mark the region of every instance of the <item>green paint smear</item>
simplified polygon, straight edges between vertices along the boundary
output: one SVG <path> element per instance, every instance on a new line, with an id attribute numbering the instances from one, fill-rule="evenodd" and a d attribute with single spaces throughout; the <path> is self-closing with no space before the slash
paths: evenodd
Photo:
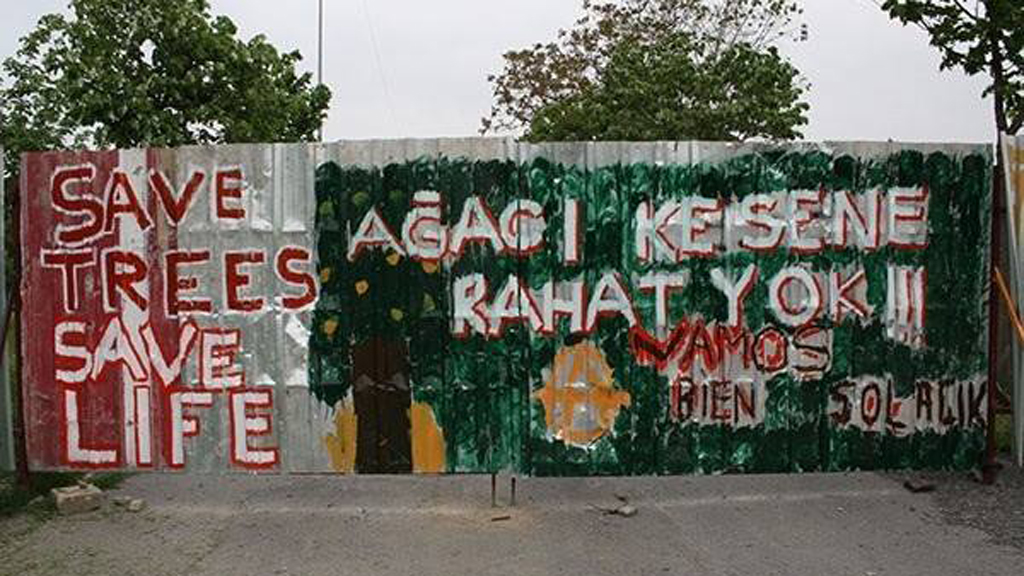
<path id="1" fill-rule="evenodd" d="M 350 393 L 353 347 L 375 334 L 404 339 L 409 349 L 409 375 L 414 401 L 430 403 L 446 438 L 448 472 L 488 472 L 508 470 L 537 475 L 598 475 L 783 472 L 893 468 L 967 468 L 977 466 L 985 445 L 982 428 L 955 428 L 944 434 L 920 432 L 904 438 L 834 427 L 827 413 L 831 385 L 864 375 L 892 376 L 898 396 L 910 396 L 918 379 L 966 380 L 987 372 L 987 281 L 991 195 L 990 159 L 985 155 L 956 156 L 903 151 L 878 159 L 784 151 L 737 157 L 718 164 L 676 165 L 620 164 L 589 170 L 539 159 L 528 163 L 435 158 L 368 168 L 322 164 L 316 171 L 318 267 L 331 270 L 315 310 L 311 337 L 310 392 L 330 407 Z M 650 367 L 638 365 L 629 351 L 626 322 L 619 318 L 603 320 L 591 338 L 605 354 L 619 388 L 630 392 L 631 406 L 621 410 L 611 431 L 588 448 L 569 446 L 548 436 L 542 405 L 531 398 L 561 345 L 576 343 L 563 321 L 551 338 L 531 334 L 521 326 L 511 326 L 501 340 L 450 337 L 451 286 L 455 278 L 472 272 L 485 275 L 493 293 L 514 273 L 536 289 L 548 281 L 584 277 L 590 288 L 605 271 L 616 270 L 629 282 L 642 323 L 653 326 L 653 299 L 639 292 L 634 280 L 653 270 L 690 270 L 690 285 L 671 296 L 669 311 L 712 320 L 726 319 L 726 299 L 710 282 L 711 267 L 738 272 L 752 262 L 760 267 L 760 280 L 746 301 L 746 323 L 753 332 L 777 324 L 767 308 L 767 280 L 780 269 L 797 261 L 819 271 L 852 264 L 865 268 L 869 283 L 868 302 L 877 309 L 867 325 L 848 319 L 833 328 L 832 368 L 821 379 L 802 383 L 782 374 L 769 380 L 765 422 L 752 428 L 685 425 L 669 420 L 667 380 Z M 928 248 L 918 251 L 829 251 L 813 256 L 792 256 L 784 248 L 768 254 L 730 253 L 712 261 L 695 260 L 676 266 L 639 263 L 634 256 L 634 215 L 638 205 L 695 195 L 714 198 L 799 189 L 850 190 L 858 194 L 870 189 L 926 185 L 930 191 Z M 348 263 L 346 230 L 354 230 L 372 205 L 397 233 L 417 190 L 439 190 L 444 196 L 446 220 L 453 225 L 470 195 L 481 194 L 496 215 L 515 198 L 532 198 L 543 206 L 547 223 L 544 249 L 526 259 L 493 256 L 489 247 L 471 246 L 451 268 L 432 271 L 404 257 L 394 264 L 378 249 Z M 927 267 L 926 346 L 918 351 L 884 338 L 886 267 L 891 264 Z M 562 266 L 563 197 L 585 200 L 584 260 L 577 267 Z M 361 295 L 355 287 L 362 281 L 370 287 Z"/>

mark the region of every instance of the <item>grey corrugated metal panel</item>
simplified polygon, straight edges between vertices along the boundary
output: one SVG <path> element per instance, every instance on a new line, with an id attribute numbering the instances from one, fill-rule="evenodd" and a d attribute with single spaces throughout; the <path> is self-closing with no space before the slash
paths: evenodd
<path id="1" fill-rule="evenodd" d="M 424 158 L 435 158 L 437 154 L 437 141 L 432 139 L 399 139 L 397 140 L 383 140 L 370 145 L 371 161 L 373 166 L 385 166 L 389 164 L 410 162 Z"/>
<path id="2" fill-rule="evenodd" d="M 359 166 L 366 167 L 381 166 L 380 162 L 387 157 L 389 152 L 395 155 L 394 144 L 395 140 L 360 140 L 356 141 L 338 141 L 323 146 L 324 157 L 321 161 L 331 161 L 343 166 Z"/>
<path id="3" fill-rule="evenodd" d="M 425 157 L 435 157 L 437 153 L 437 144 L 435 139 L 390 139 L 384 140 L 374 139 L 372 140 L 340 141 L 327 145 L 329 159 L 333 160 L 343 165 L 368 166 L 384 166 L 388 164 L 405 162 L 419 159 Z"/>
<path id="4" fill-rule="evenodd" d="M 287 432 L 281 436 L 282 464 L 280 471 L 298 473 L 321 472 L 334 472 L 330 461 L 326 443 L 328 435 L 334 433 L 334 410 L 323 403 L 305 389 L 291 387 L 286 389 L 285 394 L 280 400 L 287 423 Z"/>
<path id="5" fill-rule="evenodd" d="M 384 146 L 380 140 L 367 140 L 365 141 L 357 141 L 337 142 L 325 145 L 324 150 L 325 154 L 324 161 L 332 161 L 342 165 L 365 166 L 373 166 L 373 159 L 380 156 L 373 150 Z"/>
<path id="6" fill-rule="evenodd" d="M 865 158 L 880 157 L 889 155 L 897 151 L 915 151 L 924 154 L 939 152 L 959 156 L 980 154 L 992 157 L 992 145 L 988 143 L 938 143 L 916 142 L 878 141 L 826 141 L 821 143 L 822 148 L 834 154 L 847 154 Z"/>
<path id="7" fill-rule="evenodd" d="M 593 142 L 587 144 L 587 166 L 592 169 L 619 164 L 626 165 L 644 163 L 655 164 L 660 161 L 670 163 L 677 163 L 681 161 L 676 152 L 678 143 L 654 141 L 656 142 Z"/>
<path id="8" fill-rule="evenodd" d="M 437 148 L 439 156 L 451 158 L 461 158 L 472 161 L 480 161 L 517 159 L 517 144 L 513 138 L 493 138 L 469 137 L 467 138 L 442 138 L 437 140 Z"/>
<path id="9" fill-rule="evenodd" d="M 536 143 L 520 142 L 517 147 L 517 156 L 521 163 L 528 163 L 539 158 L 543 158 L 551 162 L 568 166 L 586 167 L 587 158 L 587 143 L 570 143 L 566 142 L 548 143 Z"/>
<path id="10" fill-rule="evenodd" d="M 9 334 L 6 349 L 0 352 L 4 355 L 3 367 L 0 371 L 0 471 L 9 471 L 14 469 L 15 465 L 13 425 L 13 412 L 14 402 L 13 385 L 16 376 L 15 363 L 17 359 L 17 339 Z M 13 318 L 11 330 L 17 330 L 17 319 Z"/>
<path id="11" fill-rule="evenodd" d="M 276 373 L 272 375 L 275 384 L 275 414 L 281 471 L 297 472 L 328 471 L 329 467 L 322 439 L 329 430 L 330 419 L 323 410 L 311 405 L 317 401 L 308 391 L 309 334 L 312 327 L 312 309 L 295 312 L 285 310 L 275 301 L 273 333 L 264 335 L 275 345 Z M 307 269 L 316 277 L 315 213 L 316 209 L 315 183 L 316 149 L 306 145 L 275 145 L 274 150 L 275 180 L 274 197 L 277 203 L 274 231 L 276 249 L 286 245 L 306 247 L 314 256 Z"/>
<path id="12" fill-rule="evenodd" d="M 12 393 L 10 385 L 13 380 L 8 377 L 16 357 L 14 345 L 15 338 L 9 338 L 9 344 L 5 350 L 0 350 L 2 357 L 2 369 L 0 369 L 0 470 L 13 470 L 14 463 L 12 413 Z M 0 309 L 5 316 L 7 304 L 6 269 L 6 240 L 5 217 L 0 212 Z M 3 175 L 5 167 L 5 155 L 4 148 L 0 145 L 0 207 L 5 206 L 6 197 L 5 182 Z M 7 330 L 17 330 L 17 326 L 12 322 Z"/>
<path id="13" fill-rule="evenodd" d="M 689 162 L 689 148 L 682 143 L 673 141 L 659 141 L 652 144 L 655 144 L 654 157 L 654 162 L 659 165 L 685 164 Z"/>
<path id="14" fill-rule="evenodd" d="M 698 162 L 715 162 L 746 154 L 759 154 L 772 151 L 807 152 L 818 150 L 861 157 L 881 157 L 898 150 L 918 151 L 923 153 L 942 152 L 958 155 L 991 153 L 991 145 L 970 143 L 910 143 L 877 141 L 819 142 L 802 141 L 792 142 L 751 141 L 745 142 L 681 141 L 631 142 L 622 141 L 582 142 L 518 142 L 511 138 L 469 137 L 457 138 L 382 140 L 346 140 L 318 145 L 318 149 L 325 159 L 344 165 L 365 166 L 381 166 L 391 162 L 403 162 L 436 155 L 474 160 L 484 160 L 508 158 L 526 162 L 542 157 L 560 164 L 597 168 L 609 165 L 651 161 L 666 164 Z"/>
<path id="15" fill-rule="evenodd" d="M 308 367 L 308 339 L 312 311 L 293 312 L 284 310 L 278 298 L 282 291 L 274 270 L 276 253 L 286 245 L 305 247 L 315 256 L 314 230 L 315 198 L 315 147 L 304 144 L 277 144 L 181 149 L 173 159 L 178 171 L 177 182 L 185 181 L 192 169 L 201 168 L 212 176 L 218 167 L 237 167 L 242 170 L 248 193 L 242 196 L 247 217 L 237 225 L 210 224 L 210 195 L 199 198 L 177 239 L 179 247 L 186 249 L 210 249 L 213 257 L 209 265 L 194 272 L 205 288 L 194 296 L 211 298 L 215 311 L 211 317 L 198 317 L 202 326 L 227 325 L 242 330 L 242 351 L 238 360 L 246 375 L 246 386 L 272 388 L 274 405 L 270 438 L 254 439 L 254 447 L 277 446 L 281 458 L 296 446 L 289 439 L 297 436 L 307 440 L 305 413 L 293 414 L 287 399 L 291 388 L 302 389 L 306 395 Z M 246 267 L 252 283 L 245 290 L 264 299 L 263 310 L 252 314 L 228 313 L 223 290 L 222 255 L 226 250 L 264 250 L 264 265 Z M 225 399 L 218 399 L 216 407 L 205 410 L 204 417 L 210 419 L 210 433 L 191 440 L 189 471 L 229 471 L 230 437 Z M 187 366 L 189 378 L 195 380 L 197 366 L 193 359 Z M 306 269 L 315 276 L 315 262 L 311 260 Z M 299 468 L 309 468 L 312 464 L 299 462 Z"/>
<path id="16" fill-rule="evenodd" d="M 1017 364 L 1014 376 L 1013 403 L 1014 443 L 1014 454 L 1016 462 L 1019 467 L 1024 467 L 1024 344 L 1015 339 Z M 1018 310 L 1022 309 L 1020 303 L 1024 294 L 1024 263 L 1017 261 L 1018 286 L 1017 294 Z M 1013 139 L 1015 147 L 1019 151 L 1024 150 L 1024 136 L 1018 136 Z M 1021 258 L 1021 253 L 1024 248 L 1020 245 L 1021 239 L 1018 237 L 1017 256 Z M 1024 190 L 1016 190 L 1017 198 L 1024 192 Z M 1024 164 L 1018 168 L 1024 172 Z M 1010 161 L 1006 162 L 1008 170 Z"/>
<path id="17" fill-rule="evenodd" d="M 1021 308 L 1020 303 L 1024 297 L 1024 268 L 1022 239 L 1017 235 L 1020 225 L 1017 221 L 1021 208 L 1017 199 L 1024 190 L 1016 190 L 1017 183 L 1012 175 L 1016 169 L 1024 171 L 1024 162 L 1019 163 L 1011 152 L 1015 149 L 1019 151 L 1024 150 L 1024 137 L 1003 135 L 1001 152 L 1006 173 L 1007 224 L 1010 249 L 1010 276 L 1008 280 L 1017 302 L 1018 312 Z M 1014 460 L 1018 466 L 1024 466 L 1024 345 L 1017 338 L 1013 338 L 1013 408 L 1013 446 Z"/>
<path id="18" fill-rule="evenodd" d="M 593 142 L 586 145 L 587 169 L 597 169 L 602 167 L 623 164 L 623 149 L 629 147 L 630 143 L 618 142 Z"/>
<path id="19" fill-rule="evenodd" d="M 687 143 L 689 151 L 687 162 L 694 163 L 713 163 L 725 161 L 735 157 L 751 154 L 761 154 L 772 151 L 784 150 L 789 151 L 810 151 L 820 148 L 819 144 L 809 142 L 787 143 L 761 142 L 728 142 L 692 141 Z"/>
<path id="20" fill-rule="evenodd" d="M 470 137 L 464 138 L 409 139 L 385 140 L 345 140 L 322 144 L 316 146 L 317 165 L 325 161 L 332 161 L 344 166 L 380 167 L 390 163 L 414 161 L 426 158 L 446 157 L 451 158 L 464 158 L 470 160 L 498 160 L 515 158 L 516 143 L 511 138 L 486 138 Z"/>

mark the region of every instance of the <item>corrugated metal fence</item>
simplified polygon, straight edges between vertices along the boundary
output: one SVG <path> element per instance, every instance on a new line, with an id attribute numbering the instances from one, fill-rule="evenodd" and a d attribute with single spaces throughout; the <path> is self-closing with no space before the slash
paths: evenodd
<path id="1" fill-rule="evenodd" d="M 17 328 L 13 323 L 7 327 L 8 333 L 8 342 L 5 350 L 0 350 L 2 361 L 0 368 L 0 470 L 13 470 L 15 463 L 12 415 L 13 406 L 12 399 L 11 375 L 16 357 L 15 339 L 13 335 Z M 6 315 L 8 303 L 7 280 L 7 265 L 6 218 L 0 212 L 0 252 L 3 256 L 0 268 L 0 314 L 3 319 Z M 6 212 L 5 193 L 4 189 L 6 182 L 4 176 L 5 156 L 3 147 L 0 147 L 0 208 Z"/>
<path id="2" fill-rule="evenodd" d="M 664 474 L 974 466 L 985 444 L 991 151 L 986 146 L 835 143 L 776 146 L 699 143 L 520 144 L 497 138 L 30 154 L 22 162 L 23 342 L 30 461 L 35 469 L 107 467 L 204 471 L 475 472 L 510 470 L 528 474 Z"/>
<path id="3" fill-rule="evenodd" d="M 1007 221 L 1010 269 L 1009 274 L 1012 293 L 1017 305 L 1018 315 L 1021 311 L 1019 304 L 1024 293 L 1024 264 L 1022 246 L 1024 219 L 1024 137 L 1014 137 L 1003 135 L 1002 142 L 1003 165 L 1006 173 Z M 1024 348 L 1018 338 L 1013 339 L 1013 375 L 1014 379 L 1012 391 L 1013 411 L 1013 442 L 1014 458 L 1018 466 L 1024 466 Z"/>

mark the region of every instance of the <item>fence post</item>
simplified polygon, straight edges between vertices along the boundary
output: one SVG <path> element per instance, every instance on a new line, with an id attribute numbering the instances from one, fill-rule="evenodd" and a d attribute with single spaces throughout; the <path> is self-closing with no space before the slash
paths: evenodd
<path id="1" fill-rule="evenodd" d="M 10 372 L 6 345 L 0 345 L 0 471 L 13 470 L 14 466 L 14 439 L 12 427 L 13 401 L 8 373 Z M 5 234 L 6 228 L 6 204 L 4 168 L 5 164 L 4 150 L 0 146 L 0 211 L 0 240 L 3 244 L 0 252 L 3 256 L 3 261 L 0 265 L 0 307 L 0 312 L 6 322 L 6 308 L 8 304 L 7 291 L 7 268 L 6 263 L 8 242 Z M 6 326 L 3 334 L 6 336 Z"/>
<path id="2" fill-rule="evenodd" d="M 989 485 L 994 483 L 998 469 L 996 458 L 996 442 L 995 435 L 996 409 L 995 396 L 997 392 L 996 380 L 998 375 L 997 365 L 998 347 L 998 301 L 995 287 L 997 264 L 1001 250 L 999 232 L 999 211 L 1002 204 L 1002 155 L 998 154 L 992 181 L 990 232 L 991 239 L 990 250 L 990 278 L 988 290 L 989 298 L 989 360 L 987 390 L 987 420 L 985 456 L 981 467 L 983 484 Z"/>
<path id="3" fill-rule="evenodd" d="M 9 230 L 3 229 L 4 235 L 0 235 L 6 243 L 8 234 L 12 240 L 10 254 L 5 254 L 3 281 L 5 292 L 7 279 L 6 270 L 6 257 L 12 257 L 12 288 L 4 299 L 3 338 L 1 353 L 8 362 L 4 362 L 1 369 L 4 387 L 7 392 L 11 415 L 11 434 L 13 442 L 13 458 L 15 466 L 17 485 L 25 490 L 31 487 L 31 476 L 28 465 L 26 438 L 27 431 L 24 415 L 24 397 L 22 393 L 20 314 L 21 297 L 20 292 L 21 247 L 20 238 L 20 176 L 24 176 L 19 172 L 19 180 L 12 179 L 4 181 L 4 185 L 0 185 L 5 219 L 9 207 L 11 215 L 11 225 Z M 14 350 L 7 356 L 8 345 Z M 2 164 L 0 164 L 0 174 L 2 174 Z"/>

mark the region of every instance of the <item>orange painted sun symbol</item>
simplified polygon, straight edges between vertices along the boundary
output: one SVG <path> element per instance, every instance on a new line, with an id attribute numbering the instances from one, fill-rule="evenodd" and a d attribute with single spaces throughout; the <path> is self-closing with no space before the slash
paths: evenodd
<path id="1" fill-rule="evenodd" d="M 534 392 L 533 397 L 544 404 L 547 429 L 557 438 L 568 444 L 584 446 L 591 444 L 610 430 L 621 407 L 630 405 L 630 393 L 614 388 L 613 372 L 601 350 L 589 340 L 576 345 L 563 348 L 557 352 L 552 367 L 545 371 L 545 386 Z"/>

